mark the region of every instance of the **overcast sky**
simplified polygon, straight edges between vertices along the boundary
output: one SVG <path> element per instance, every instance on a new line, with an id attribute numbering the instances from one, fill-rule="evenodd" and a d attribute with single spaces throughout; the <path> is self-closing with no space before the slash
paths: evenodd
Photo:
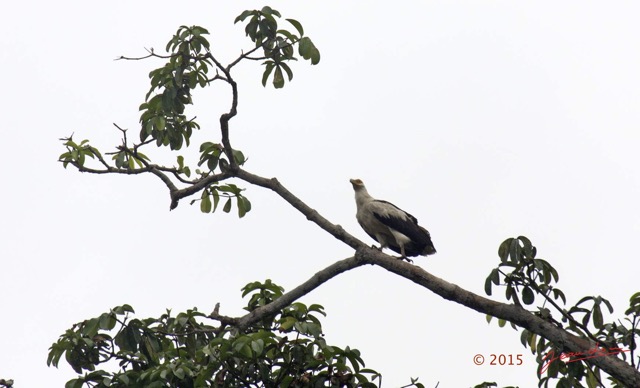
<path id="1" fill-rule="evenodd" d="M 637 237 L 640 233 L 639 116 L 640 91 L 639 6 L 634 2 L 557 2 L 469 1 L 389 2 L 373 1 L 257 2 L 187 1 L 91 2 L 63 0 L 54 2 L 13 2 L 0 13 L 0 67 L 3 77 L 0 171 L 2 194 L 0 224 L 0 378 L 14 378 L 17 387 L 60 386 L 75 374 L 65 363 L 58 369 L 46 367 L 47 349 L 71 325 L 124 303 L 132 304 L 140 318 L 196 307 L 207 313 L 220 301 L 222 315 L 240 316 L 245 303 L 239 289 L 248 282 L 269 278 L 289 290 L 330 264 L 354 252 L 315 226 L 272 193 L 252 186 L 246 192 L 254 208 L 242 221 L 233 214 L 204 215 L 186 199 L 170 213 L 167 189 L 153 176 L 94 176 L 63 168 L 56 160 L 63 148 L 57 139 L 72 134 L 106 151 L 120 141 L 114 122 L 137 133 L 138 107 L 148 89 L 148 74 L 160 61 L 116 62 L 115 57 L 145 55 L 145 48 L 162 49 L 180 24 L 208 27 L 214 54 L 227 63 L 251 46 L 233 19 L 243 10 L 268 5 L 301 22 L 321 52 L 321 64 L 294 63 L 294 80 L 281 91 L 260 86 L 261 68 L 256 62 L 239 65 L 234 76 L 240 85 L 239 116 L 232 121 L 232 142 L 249 157 L 248 171 L 276 178 L 313 208 L 368 243 L 372 242 L 357 224 L 350 178 L 362 178 L 373 196 L 390 201 L 414 214 L 431 233 L 438 254 L 414 262 L 433 274 L 483 296 L 484 279 L 498 263 L 497 248 L 505 238 L 526 235 L 560 273 L 560 286 L 572 304 L 585 295 L 601 295 L 612 301 L 619 319 L 638 286 Z M 403 385 L 416 376 L 428 387 L 464 387 L 487 381 L 530 388 L 536 384 L 534 357 L 520 345 L 518 332 L 486 323 L 484 315 L 445 300 L 381 268 L 367 267 L 341 275 L 305 297 L 302 302 L 323 304 L 329 316 L 323 322 L 328 343 L 359 348 L 368 367 L 381 371 L 385 388 Z M 203 126 L 192 142 L 218 141 L 217 118 L 228 106 L 229 91 L 221 84 L 214 91 L 197 93 L 194 112 Z M 475 366 L 474 354 L 524 354 L 523 366 Z M 190 160 L 196 160 L 196 150 L 181 152 Z M 148 150 L 154 157 L 169 150 Z M 159 156 L 172 164 L 176 156 Z M 503 291 L 492 297 L 504 302 Z"/>

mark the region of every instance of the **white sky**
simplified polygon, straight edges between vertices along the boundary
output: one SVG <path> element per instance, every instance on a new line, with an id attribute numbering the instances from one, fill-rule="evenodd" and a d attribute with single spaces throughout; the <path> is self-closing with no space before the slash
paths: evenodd
<path id="1" fill-rule="evenodd" d="M 572 303 L 586 295 L 603 295 L 613 303 L 619 318 L 638 287 L 637 240 L 640 230 L 638 131 L 640 94 L 639 5 L 634 2 L 591 2 L 431 1 L 427 2 L 333 1 L 314 2 L 274 1 L 268 5 L 301 22 L 322 53 L 320 66 L 295 63 L 293 83 L 279 91 L 260 86 L 261 66 L 252 62 L 238 67 L 235 74 L 241 90 L 239 116 L 232 121 L 232 142 L 249 157 L 247 170 L 279 179 L 288 188 L 329 219 L 370 243 L 355 221 L 355 206 L 348 178 L 362 177 L 372 195 L 391 201 L 415 215 L 431 232 L 438 254 L 415 262 L 435 275 L 482 295 L 485 276 L 498 264 L 497 247 L 507 237 L 525 234 L 560 272 L 560 285 Z M 140 317 L 158 316 L 168 307 L 177 312 L 196 306 L 207 313 L 220 301 L 223 315 L 242 315 L 241 286 L 269 277 L 289 290 L 326 266 L 353 253 L 351 249 L 324 233 L 270 192 L 252 187 L 246 192 L 255 209 L 240 221 L 235 214 L 203 215 L 185 199 L 176 211 L 168 212 L 169 194 L 155 177 L 94 176 L 63 168 L 55 161 L 63 149 L 58 139 L 74 132 L 77 140 L 88 138 L 105 152 L 120 141 L 112 121 L 137 133 L 138 109 L 148 88 L 147 73 L 161 62 L 116 62 L 114 57 L 144 55 L 144 47 L 162 48 L 181 24 L 208 27 L 215 53 L 227 63 L 250 45 L 232 19 L 245 8 L 260 8 L 265 2 L 158 1 L 94 3 L 94 1 L 14 2 L 0 13 L 0 62 L 4 91 L 0 97 L 2 118 L 0 268 L 3 290 L 0 302 L 0 378 L 13 378 L 20 387 L 59 386 L 75 375 L 65 364 L 59 370 L 46 367 L 47 348 L 72 324 L 124 303 L 132 304 Z M 427 387 L 461 387 L 489 381 L 526 387 L 536 385 L 534 357 L 519 344 L 519 332 L 487 324 L 483 315 L 449 302 L 382 269 L 369 267 L 338 276 L 302 300 L 324 305 L 329 316 L 323 321 L 328 343 L 359 348 L 368 366 L 382 372 L 385 387 L 401 386 L 417 375 Z M 228 89 L 196 94 L 196 113 L 204 127 L 192 141 L 218 140 L 217 117 L 228 105 Z M 524 366 L 475 366 L 471 359 L 476 354 L 524 354 Z"/>

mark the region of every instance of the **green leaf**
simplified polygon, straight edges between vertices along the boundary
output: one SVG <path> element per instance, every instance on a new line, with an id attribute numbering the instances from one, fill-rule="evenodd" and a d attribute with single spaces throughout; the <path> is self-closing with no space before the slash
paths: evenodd
<path id="1" fill-rule="evenodd" d="M 210 156 L 212 157 L 209 157 L 207 163 L 207 167 L 212 171 L 214 171 L 217 167 L 219 162 L 219 158 L 214 156 Z"/>
<path id="2" fill-rule="evenodd" d="M 590 388 L 595 388 L 599 386 L 600 386 L 599 380 L 601 382 L 600 377 L 599 371 L 597 368 L 596 371 L 597 375 L 593 373 L 590 369 L 587 369 L 587 376 L 586 378 L 587 382 L 587 386 Z"/>
<path id="3" fill-rule="evenodd" d="M 602 298 L 602 302 L 604 302 L 607 307 L 609 311 L 609 313 L 613 313 L 614 310 L 610 302 L 606 299 Z"/>
<path id="4" fill-rule="evenodd" d="M 595 305 L 593 311 L 593 322 L 594 326 L 598 329 L 602 328 L 603 324 L 603 317 L 600 305 Z"/>
<path id="5" fill-rule="evenodd" d="M 264 341 L 260 339 L 251 342 L 251 348 L 254 352 L 256 356 L 260 356 L 262 353 L 264 349 Z"/>
<path id="6" fill-rule="evenodd" d="M 294 27 L 298 32 L 301 37 L 304 35 L 304 31 L 302 25 L 297 20 L 293 19 L 284 19 L 287 21 L 294 26 Z"/>
<path id="7" fill-rule="evenodd" d="M 266 88 L 266 85 L 268 78 L 272 71 L 275 66 L 275 63 L 271 61 L 268 61 L 264 63 L 266 67 L 265 68 L 262 79 L 262 83 Z"/>
<path id="8" fill-rule="evenodd" d="M 485 283 L 484 289 L 486 294 L 489 296 L 493 295 L 492 294 L 492 286 L 491 275 L 486 278 Z"/>
<path id="9" fill-rule="evenodd" d="M 293 73 L 289 66 L 285 63 L 281 63 L 280 66 L 284 69 L 288 76 L 289 81 L 291 81 L 293 77 Z"/>
<path id="10" fill-rule="evenodd" d="M 234 24 L 245 20 L 246 18 L 255 14 L 255 11 L 253 10 L 245 10 L 239 16 L 238 15 L 234 21 Z"/>
<path id="11" fill-rule="evenodd" d="M 524 252 L 527 257 L 531 256 L 533 252 L 533 247 L 531 242 L 527 237 L 523 236 L 518 236 L 518 238 L 522 243 Z"/>
<path id="12" fill-rule="evenodd" d="M 235 195 L 239 195 L 242 190 L 243 189 L 238 188 L 235 184 L 226 184 L 228 185 L 223 185 L 218 187 L 218 190 L 222 192 L 232 193 Z"/>
<path id="13" fill-rule="evenodd" d="M 584 297 L 577 302 L 575 306 L 578 306 L 585 302 L 595 299 L 591 296 L 587 296 L 585 297 Z"/>
<path id="14" fill-rule="evenodd" d="M 239 196 L 238 198 L 237 196 L 237 202 L 238 214 L 239 218 L 241 218 L 245 216 L 246 212 L 245 205 L 242 199 L 244 197 Z"/>
<path id="15" fill-rule="evenodd" d="M 110 313 L 104 313 L 100 316 L 99 323 L 100 329 L 105 330 L 112 330 L 115 326 L 117 322 L 116 319 L 115 315 Z"/>
<path id="16" fill-rule="evenodd" d="M 206 213 L 210 213 L 212 210 L 212 205 L 211 201 L 210 196 L 207 190 L 203 190 L 203 192 L 201 198 L 200 208 L 201 212 Z"/>
<path id="17" fill-rule="evenodd" d="M 282 70 L 280 66 L 276 66 L 273 82 L 274 87 L 277 89 L 283 88 L 284 84 L 284 80 Z"/>
<path id="18" fill-rule="evenodd" d="M 248 24 L 246 25 L 245 30 L 246 35 L 249 36 L 252 41 L 256 41 L 257 46 L 258 45 L 257 38 L 258 20 L 257 16 L 254 15 Z"/>
<path id="19" fill-rule="evenodd" d="M 228 213 L 230 212 L 232 204 L 231 199 L 232 198 L 228 198 L 223 208 L 223 212 Z"/>
<path id="20" fill-rule="evenodd" d="M 65 384 L 65 388 L 82 388 L 84 384 L 84 383 L 83 379 L 81 379 L 77 378 L 79 379 L 74 379 L 70 380 Z"/>
<path id="21" fill-rule="evenodd" d="M 118 315 L 123 315 L 126 313 L 134 313 L 134 309 L 129 305 L 127 304 L 123 304 L 125 305 L 118 306 L 112 309 L 113 312 Z"/>
<path id="22" fill-rule="evenodd" d="M 163 116 L 159 116 L 156 118 L 156 122 L 155 124 L 158 131 L 164 131 L 164 130 L 166 126 L 166 121 L 164 117 Z"/>
<path id="23" fill-rule="evenodd" d="M 510 247 L 509 256 L 510 254 L 511 260 L 509 261 L 516 263 L 520 261 L 521 251 L 521 247 L 518 239 L 512 239 Z"/>
<path id="24" fill-rule="evenodd" d="M 121 168 L 125 165 L 124 164 L 125 155 L 123 152 L 119 152 L 119 153 L 115 155 L 115 161 L 116 167 Z"/>
<path id="25" fill-rule="evenodd" d="M 289 45 L 297 41 L 298 37 L 295 35 L 286 30 L 278 30 L 277 33 L 285 36 L 289 41 L 290 42 L 283 42 L 285 41 L 281 42 L 289 47 L 291 47 Z M 285 47 L 285 46 L 281 45 L 278 46 L 281 47 Z M 290 57 L 290 54 L 285 56 Z M 280 39 L 282 38 L 277 38 Z"/>
<path id="26" fill-rule="evenodd" d="M 265 6 L 259 11 L 265 15 L 269 15 L 269 16 L 273 14 L 273 10 L 269 6 Z"/>
<path id="27" fill-rule="evenodd" d="M 563 292 L 559 289 L 554 288 L 552 291 L 554 299 L 558 299 L 558 298 L 562 299 L 563 302 L 566 306 L 566 298 Z"/>
<path id="28" fill-rule="evenodd" d="M 531 288 L 527 286 L 522 291 L 522 299 L 525 304 L 530 305 L 535 301 L 535 296 Z"/>
<path id="29" fill-rule="evenodd" d="M 93 337 L 98 331 L 100 324 L 100 320 L 96 318 L 94 318 L 85 322 L 84 326 L 82 330 L 82 334 L 86 336 Z"/>
<path id="30" fill-rule="evenodd" d="M 508 256 L 509 248 L 513 239 L 514 238 L 509 238 L 502 242 L 500 246 L 499 247 L 498 254 L 502 262 L 504 263 L 508 261 Z"/>
<path id="31" fill-rule="evenodd" d="M 214 143 L 210 142 L 203 142 L 200 147 L 199 152 L 211 152 L 216 146 Z"/>
<path id="32" fill-rule="evenodd" d="M 140 337 L 139 333 L 135 327 L 130 324 L 124 328 L 116 335 L 115 340 L 116 345 L 120 347 L 123 350 L 129 351 L 133 352 L 137 350 L 137 347 Z"/>
<path id="33" fill-rule="evenodd" d="M 185 376 L 185 371 L 181 368 L 176 368 L 173 372 L 173 373 L 178 379 L 183 380 Z"/>
<path id="34" fill-rule="evenodd" d="M 319 52 L 311 40 L 307 37 L 300 38 L 298 50 L 300 55 L 305 59 L 311 61 L 312 65 L 316 65 L 320 60 L 320 54 Z"/>
<path id="35" fill-rule="evenodd" d="M 219 193 L 217 190 L 212 190 L 211 193 L 213 197 L 213 211 L 214 213 L 219 203 L 220 198 Z"/>
<path id="36" fill-rule="evenodd" d="M 239 165 L 243 165 L 245 161 L 245 157 L 241 150 L 233 150 L 232 153 L 234 157 L 235 162 Z"/>

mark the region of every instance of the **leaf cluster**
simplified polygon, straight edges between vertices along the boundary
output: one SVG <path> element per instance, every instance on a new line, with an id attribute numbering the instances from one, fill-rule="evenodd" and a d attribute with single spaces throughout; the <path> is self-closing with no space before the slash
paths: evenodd
<path id="1" fill-rule="evenodd" d="M 68 364 L 80 375 L 66 383 L 67 388 L 94 387 L 316 387 L 322 386 L 349 387 L 376 387 L 373 381 L 381 378 L 378 372 L 365 368 L 360 352 L 356 349 L 329 345 L 325 340 L 319 316 L 325 316 L 323 306 L 316 304 L 308 305 L 298 302 L 283 309 L 273 316 L 242 330 L 233 324 L 212 314 L 208 316 L 194 309 L 173 316 L 169 310 L 158 318 L 137 319 L 133 317 L 134 310 L 128 305 L 119 306 L 97 317 L 78 323 L 64 333 L 50 348 L 47 364 L 57 367 L 63 356 Z M 264 282 L 253 282 L 243 288 L 243 296 L 250 297 L 246 310 L 251 311 L 280 297 L 285 290 L 268 280 Z M 112 372 L 105 369 L 117 362 L 118 368 Z"/>
<path id="2" fill-rule="evenodd" d="M 285 81 L 284 73 L 290 82 L 293 77 L 293 73 L 287 62 L 297 60 L 293 46 L 298 45 L 298 54 L 304 59 L 310 61 L 313 66 L 320 62 L 320 53 L 309 37 L 305 37 L 302 25 L 296 19 L 284 19 L 295 29 L 296 33 L 283 29 L 278 29 L 278 19 L 282 17 L 279 12 L 265 5 L 261 10 L 246 10 L 235 19 L 235 23 L 242 22 L 248 19 L 245 29 L 246 35 L 254 42 L 255 46 L 263 48 L 263 56 L 265 69 L 263 73 L 262 81 L 263 87 L 267 84 L 269 77 L 273 73 L 272 83 L 275 88 L 284 88 Z"/>
<path id="3" fill-rule="evenodd" d="M 498 385 L 497 383 L 493 382 L 484 382 L 474 386 L 473 388 L 490 388 L 497 387 Z M 517 388 L 519 387 L 510 386 L 506 386 L 502 388 Z"/>
<path id="4" fill-rule="evenodd" d="M 534 304 L 536 294 L 552 295 L 554 299 L 561 299 L 566 302 L 565 294 L 551 283 L 558 283 L 559 276 L 557 270 L 544 259 L 536 258 L 537 251 L 528 238 L 523 236 L 506 239 L 500 246 L 498 252 L 501 262 L 497 268 L 493 269 L 485 281 L 485 291 L 488 295 L 492 295 L 492 285 L 504 285 L 506 299 L 511 300 L 516 304 L 521 305 L 520 300 L 527 305 Z M 508 274 L 504 270 L 509 268 L 513 268 Z"/>
<path id="5" fill-rule="evenodd" d="M 63 163 L 63 167 L 66 168 L 71 163 L 80 166 L 84 166 L 87 157 L 94 159 L 96 157 L 101 157 L 99 150 L 89 145 L 89 140 L 84 140 L 79 143 L 74 142 L 72 138 L 74 136 L 69 136 L 69 137 L 60 139 L 67 150 L 59 156 L 59 161 Z"/>
<path id="6" fill-rule="evenodd" d="M 243 60 L 260 60 L 264 66 L 263 86 L 272 74 L 275 88 L 283 88 L 285 72 L 290 82 L 294 75 L 288 63 L 297 60 L 297 55 L 315 65 L 320 61 L 320 53 L 308 36 L 304 36 L 304 30 L 300 22 L 294 19 L 286 19 L 289 29 L 277 26 L 282 14 L 269 7 L 258 10 L 246 10 L 236 18 L 235 23 L 246 21 L 245 32 L 255 46 L 225 66 L 214 55 L 208 37 L 210 32 L 202 26 L 180 26 L 165 46 L 166 55 L 157 54 L 152 48 L 148 55 L 141 58 L 119 58 L 127 60 L 154 58 L 164 59 L 164 64 L 149 73 L 150 87 L 141 106 L 139 143 L 129 144 L 126 130 L 114 124 L 123 134 L 122 145 L 117 146 L 115 152 L 110 152 L 111 161 L 105 160 L 98 149 L 90 145 L 88 139 L 76 144 L 71 137 L 61 139 L 66 149 L 58 158 L 65 168 L 70 164 L 82 172 L 130 174 L 151 173 L 159 177 L 172 193 L 171 209 L 176 207 L 179 199 L 201 191 L 200 198 L 190 202 L 200 201 L 200 211 L 207 213 L 214 213 L 221 199 L 223 212 L 230 212 L 235 202 L 240 218 L 251 210 L 251 203 L 234 184 L 220 184 L 220 182 L 233 176 L 229 171 L 237 171 L 238 166 L 243 166 L 247 159 L 242 151 L 231 147 L 229 136 L 229 120 L 235 116 L 238 99 L 237 85 L 232 76 L 232 68 Z M 220 81 L 229 85 L 232 90 L 231 108 L 220 116 L 221 142 L 206 141 L 200 145 L 198 166 L 189 165 L 183 155 L 177 155 L 177 166 L 166 166 L 153 163 L 140 149 L 150 143 L 176 151 L 189 146 L 194 131 L 201 128 L 195 117 L 187 117 L 186 107 L 193 104 L 193 93 L 195 89 L 211 86 L 214 81 Z M 88 159 L 95 159 L 97 167 L 89 166 Z M 187 185 L 182 190 L 178 188 L 179 184 Z M 261 51 L 263 56 L 252 56 Z"/>
<path id="7" fill-rule="evenodd" d="M 587 296 L 580 299 L 574 306 L 566 307 L 567 301 L 565 293 L 556 286 L 560 276 L 556 269 L 547 261 L 536 257 L 537 251 L 528 238 L 520 236 L 505 240 L 498 249 L 500 260 L 499 266 L 491 271 L 485 282 L 485 292 L 490 296 L 494 286 L 505 287 L 505 298 L 516 304 L 532 305 L 537 301 L 542 301 L 532 313 L 553 324 L 593 343 L 595 351 L 599 349 L 626 359 L 626 352 L 630 351 L 632 365 L 636 366 L 635 361 L 636 339 L 640 334 L 640 292 L 633 295 L 630 300 L 630 306 L 625 313 L 628 326 L 621 321 L 606 323 L 603 314 L 603 307 L 612 315 L 614 309 L 610 302 L 601 296 Z M 568 363 L 550 355 L 570 354 L 561 346 L 553 343 L 523 328 L 521 335 L 521 343 L 535 354 L 539 366 L 538 370 L 539 386 L 547 387 L 551 379 L 557 379 L 557 387 L 586 387 L 593 388 L 602 385 L 600 369 L 580 359 L 580 355 L 570 356 Z M 507 322 L 501 319 L 497 322 L 501 328 Z M 622 386 L 610 377 L 614 386 Z M 491 321 L 492 317 L 487 315 L 487 322 Z M 517 329 L 515 325 L 511 323 L 512 328 Z"/>
<path id="8" fill-rule="evenodd" d="M 210 45 L 205 36 L 210 33 L 204 28 L 199 26 L 181 26 L 166 46 L 169 56 L 166 65 L 149 72 L 151 87 L 145 97 L 145 102 L 138 107 L 142 113 L 140 119 L 141 127 L 140 138 L 143 142 L 149 137 L 155 140 L 157 146 L 169 146 L 173 150 L 179 150 L 184 144 L 189 145 L 189 141 L 194 129 L 199 129 L 200 125 L 193 119 L 187 119 L 185 113 L 185 106 L 193 103 L 192 96 L 192 90 L 198 87 L 204 87 L 212 81 L 208 78 L 209 69 L 214 66 L 212 59 L 208 54 Z"/>

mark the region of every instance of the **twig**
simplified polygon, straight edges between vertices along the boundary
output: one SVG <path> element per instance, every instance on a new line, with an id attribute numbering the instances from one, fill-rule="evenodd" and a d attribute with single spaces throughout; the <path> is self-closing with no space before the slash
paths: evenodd
<path id="1" fill-rule="evenodd" d="M 228 73 L 231 69 L 233 67 L 237 64 L 243 59 L 254 59 L 248 56 L 264 46 L 264 41 L 263 43 L 259 45 L 245 53 L 243 53 L 235 60 L 229 64 L 226 68 L 226 69 Z M 266 58 L 267 57 L 263 58 L 266 59 Z"/>
<path id="2" fill-rule="evenodd" d="M 169 59 L 173 57 L 183 55 L 179 53 L 177 54 L 169 55 L 163 56 L 165 55 L 159 55 L 154 52 L 153 48 L 149 49 L 144 48 L 149 52 L 149 54 L 145 56 L 139 57 L 129 57 L 121 56 L 113 60 L 135 60 L 135 61 L 147 59 L 152 57 L 164 59 Z"/>

